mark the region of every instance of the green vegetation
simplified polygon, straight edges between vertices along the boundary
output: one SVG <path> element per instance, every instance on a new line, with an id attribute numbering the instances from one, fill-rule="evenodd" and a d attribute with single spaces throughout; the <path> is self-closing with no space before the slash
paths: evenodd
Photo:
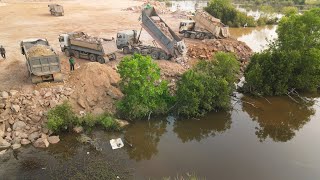
<path id="1" fill-rule="evenodd" d="M 120 87 L 124 95 L 123 99 L 118 102 L 117 107 L 119 111 L 121 116 L 128 119 L 134 119 L 146 117 L 152 113 L 155 114 L 160 114 L 165 113 L 168 109 L 168 104 L 172 101 L 172 97 L 169 95 L 168 86 L 167 88 L 168 82 L 160 80 L 160 69 L 157 64 L 153 62 L 151 56 L 144 56 L 137 54 L 132 55 L 124 58 L 120 63 L 118 67 L 118 71 L 121 77 Z"/>
<path id="2" fill-rule="evenodd" d="M 104 114 L 97 116 L 95 116 L 91 114 L 86 114 L 85 116 L 81 117 L 77 117 L 75 113 L 72 110 L 72 109 L 71 105 L 67 102 L 62 103 L 64 104 L 58 105 L 54 108 L 50 110 L 49 110 L 47 118 L 48 118 L 47 127 L 54 132 L 58 132 L 70 129 L 76 126 L 83 126 L 86 128 L 90 129 L 95 126 L 99 125 L 106 129 L 107 130 L 112 130 L 116 131 L 120 130 L 120 126 L 119 125 L 112 116 L 108 114 Z"/>
<path id="3" fill-rule="evenodd" d="M 291 6 L 287 6 L 289 7 L 285 7 L 282 9 L 282 13 L 286 16 L 294 15 L 298 13 L 298 8 Z"/>
<path id="4" fill-rule="evenodd" d="M 209 61 L 201 61 L 192 69 L 186 72 L 182 75 L 182 79 L 178 81 L 177 87 L 176 100 L 177 110 L 178 114 L 190 117 L 201 116 L 210 111 L 214 110 L 225 109 L 229 107 L 230 103 L 230 96 L 235 88 L 234 83 L 236 79 L 236 76 L 239 71 L 239 64 L 234 55 L 220 52 L 221 53 L 217 53 L 213 59 Z"/>
<path id="5" fill-rule="evenodd" d="M 244 87 L 245 91 L 255 94 L 270 95 L 280 95 L 285 94 L 292 88 L 302 91 L 314 91 L 320 86 L 320 9 L 318 8 L 306 12 L 302 15 L 292 15 L 288 17 L 284 17 L 281 21 L 277 30 L 278 36 L 278 40 L 274 43 L 270 45 L 269 49 L 257 54 L 252 57 L 251 62 L 248 66 L 245 72 L 246 83 Z"/>
<path id="6" fill-rule="evenodd" d="M 67 129 L 73 125 L 77 120 L 77 118 L 75 114 L 73 113 L 72 108 L 70 104 L 66 102 L 65 102 L 61 105 L 59 105 L 49 111 L 48 114 L 47 119 L 48 117 L 48 122 L 47 124 L 49 129 L 50 129 L 55 132 Z"/>
<path id="7" fill-rule="evenodd" d="M 225 24 L 232 27 L 238 27 L 246 25 L 250 27 L 252 27 L 256 26 L 256 23 L 253 17 L 247 16 L 246 14 L 239 11 L 232 5 L 230 0 L 211 0 L 209 4 L 205 9 L 206 11 L 215 17 L 218 18 Z"/>

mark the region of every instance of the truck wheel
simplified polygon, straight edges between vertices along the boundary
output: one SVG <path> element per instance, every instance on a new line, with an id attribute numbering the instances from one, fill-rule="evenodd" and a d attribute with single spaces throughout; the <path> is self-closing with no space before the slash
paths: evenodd
<path id="1" fill-rule="evenodd" d="M 133 54 L 140 54 L 140 50 L 136 48 L 133 49 Z"/>
<path id="2" fill-rule="evenodd" d="M 164 60 L 168 60 L 169 58 L 169 57 L 165 52 L 161 52 L 159 58 Z"/>
<path id="3" fill-rule="evenodd" d="M 196 39 L 196 35 L 195 34 L 191 34 L 190 37 L 192 39 Z"/>
<path id="4" fill-rule="evenodd" d="M 205 39 L 204 34 L 199 34 L 199 38 L 200 40 L 204 40 Z"/>
<path id="5" fill-rule="evenodd" d="M 74 49 L 73 53 L 76 58 L 80 58 L 80 54 L 79 51 L 75 50 Z"/>
<path id="6" fill-rule="evenodd" d="M 130 54 L 130 50 L 129 47 L 124 47 L 123 49 L 123 53 L 126 54 Z"/>
<path id="7" fill-rule="evenodd" d="M 110 60 L 116 60 L 116 54 L 114 52 L 112 55 L 111 53 L 111 57 Z"/>
<path id="8" fill-rule="evenodd" d="M 205 38 L 203 39 L 209 39 L 211 38 L 207 35 L 203 37 Z"/>
<path id="9" fill-rule="evenodd" d="M 185 38 L 189 38 L 190 37 L 190 33 L 186 32 L 185 31 L 184 36 Z"/>
<path id="10" fill-rule="evenodd" d="M 69 50 L 67 49 L 66 48 L 64 52 L 67 57 L 70 57 L 71 54 Z"/>
<path id="11" fill-rule="evenodd" d="M 89 60 L 93 62 L 97 61 L 96 60 L 96 55 L 92 54 L 89 55 Z"/>
<path id="12" fill-rule="evenodd" d="M 105 59 L 101 56 L 99 56 L 98 55 L 97 60 L 100 64 L 104 64 L 105 63 Z"/>
<path id="13" fill-rule="evenodd" d="M 154 51 L 151 53 L 151 57 L 155 60 L 159 59 L 159 52 L 158 51 Z"/>

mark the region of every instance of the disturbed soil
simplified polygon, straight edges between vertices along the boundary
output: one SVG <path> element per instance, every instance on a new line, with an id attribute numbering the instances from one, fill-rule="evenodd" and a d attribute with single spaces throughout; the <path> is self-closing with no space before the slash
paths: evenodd
<path id="1" fill-rule="evenodd" d="M 4 91 L 17 90 L 24 93 L 32 93 L 36 89 L 49 88 L 53 86 L 60 85 L 73 89 L 75 93 L 68 98 L 77 112 L 83 111 L 87 112 L 102 111 L 115 112 L 114 104 L 116 100 L 123 97 L 117 85 L 120 78 L 116 71 L 117 65 L 124 55 L 119 50 L 117 53 L 117 60 L 109 62 L 105 64 L 93 63 L 87 60 L 80 59 L 76 59 L 75 72 L 70 73 L 68 59 L 60 50 L 58 38 L 59 34 L 67 32 L 82 31 L 92 36 L 109 39 L 113 37 L 115 38 L 118 31 L 131 29 L 140 30 L 141 26 L 139 20 L 140 13 L 131 10 L 130 7 L 136 6 L 142 8 L 149 1 L 143 0 L 139 1 L 129 0 L 114 1 L 112 0 L 94 0 L 90 1 L 82 0 L 53 0 L 49 1 L 39 0 L 12 0 L 8 1 L 2 1 L 0 8 L 0 44 L 6 48 L 7 54 L 7 60 L 0 59 L 0 92 Z M 241 61 L 249 58 L 252 52 L 245 44 L 233 39 L 211 40 L 209 42 L 190 39 L 184 39 L 189 49 L 187 58 L 183 58 L 186 62 L 181 63 L 182 60 L 177 59 L 173 61 L 156 61 L 161 69 L 162 78 L 168 80 L 171 91 L 174 92 L 176 82 L 184 71 L 185 71 L 198 61 L 202 59 L 209 59 L 217 51 L 235 52 Z M 42 83 L 35 85 L 31 83 L 26 65 L 25 57 L 21 53 L 19 42 L 27 38 L 46 38 L 60 57 L 64 79 L 64 83 Z M 179 22 L 184 19 L 177 18 L 176 14 L 170 12 L 162 14 L 164 12 L 163 3 L 151 3 L 161 11 L 161 18 L 176 32 L 178 32 Z M 65 15 L 59 17 L 51 16 L 47 5 L 51 3 L 59 3 L 64 7 Z M 143 30 L 140 38 L 143 43 L 153 45 L 153 39 L 147 32 Z M 184 12 L 179 12 L 179 14 L 184 14 Z"/>

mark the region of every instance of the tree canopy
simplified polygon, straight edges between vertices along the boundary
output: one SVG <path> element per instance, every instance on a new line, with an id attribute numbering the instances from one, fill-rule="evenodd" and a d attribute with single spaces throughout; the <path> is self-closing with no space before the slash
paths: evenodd
<path id="1" fill-rule="evenodd" d="M 280 22 L 277 30 L 278 38 L 275 43 L 271 44 L 268 49 L 260 53 L 255 54 L 251 59 L 251 62 L 246 70 L 245 75 L 246 81 L 245 90 L 255 93 L 270 95 L 279 95 L 287 93 L 288 90 L 294 88 L 303 91 L 314 91 L 319 87 L 320 83 L 320 9 L 316 8 L 306 12 L 302 15 L 292 15 L 288 17 L 284 17 Z"/>
<path id="2" fill-rule="evenodd" d="M 160 80 L 160 69 L 150 56 L 143 56 L 139 54 L 134 54 L 133 56 L 129 56 L 124 58 L 120 63 L 118 67 L 118 71 L 121 77 L 120 87 L 124 95 L 123 99 L 119 102 L 117 106 L 119 111 L 121 115 L 128 119 L 132 119 L 141 118 L 145 117 L 152 113 L 157 114 L 165 112 L 167 109 L 167 103 L 171 101 L 171 97 L 169 93 L 167 85 L 169 83 Z"/>

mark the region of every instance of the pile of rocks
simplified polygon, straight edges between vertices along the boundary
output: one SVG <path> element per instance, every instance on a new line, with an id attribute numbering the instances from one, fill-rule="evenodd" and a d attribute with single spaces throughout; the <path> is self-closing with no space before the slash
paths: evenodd
<path id="1" fill-rule="evenodd" d="M 211 59 L 215 52 L 221 51 L 234 53 L 242 64 L 247 64 L 249 60 L 253 53 L 253 52 L 250 47 L 249 47 L 243 42 L 233 39 L 229 38 L 231 39 L 216 39 L 204 40 L 200 43 L 195 43 L 192 45 L 188 45 L 189 49 L 187 54 L 192 58 L 205 59 Z"/>
<path id="2" fill-rule="evenodd" d="M 55 86 L 57 87 L 43 88 L 39 90 L 35 90 L 31 93 L 18 92 L 15 89 L 8 92 L 4 91 L 0 93 L 0 150 L 6 148 L 10 148 L 16 149 L 21 147 L 21 145 L 26 145 L 32 143 L 36 147 L 48 147 L 50 143 L 54 144 L 60 141 L 58 136 L 48 136 L 52 134 L 46 127 L 47 120 L 46 115 L 48 109 L 52 108 L 59 104 L 62 104 L 66 100 L 68 100 L 73 91 L 71 88 L 66 88 L 62 86 Z"/>
<path id="3" fill-rule="evenodd" d="M 152 0 L 143 0 L 144 3 L 140 6 L 132 6 L 122 10 L 125 11 L 132 11 L 136 13 L 141 13 L 141 12 L 148 4 L 155 8 L 155 10 L 156 10 L 158 14 L 165 14 L 170 12 L 169 8 L 166 6 L 165 2 L 161 2 Z"/>

